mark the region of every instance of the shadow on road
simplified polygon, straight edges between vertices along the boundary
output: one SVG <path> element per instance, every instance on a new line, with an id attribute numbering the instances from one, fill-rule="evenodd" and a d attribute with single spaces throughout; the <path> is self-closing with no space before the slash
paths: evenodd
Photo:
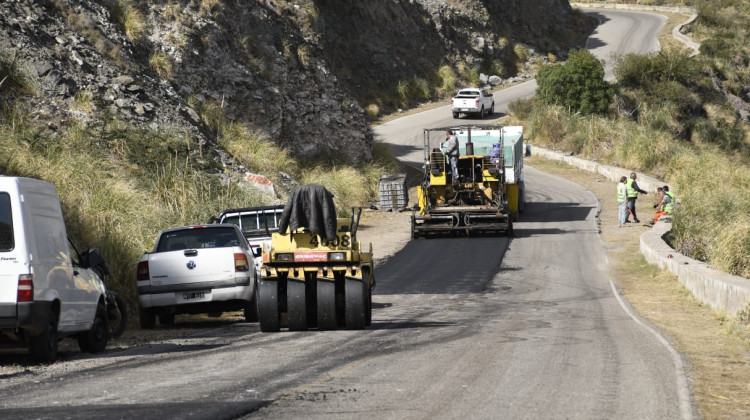
<path id="1" fill-rule="evenodd" d="M 516 227 L 514 237 L 517 238 L 526 238 L 538 236 L 550 235 L 563 234 L 568 233 L 568 231 L 556 228 L 542 229 L 527 229 Z"/>
<path id="2" fill-rule="evenodd" d="M 453 322 L 428 322 L 408 321 L 406 320 L 402 322 L 381 322 L 373 321 L 370 327 L 366 328 L 369 330 L 387 330 L 410 329 L 433 328 L 448 327 L 458 325 Z"/>
<path id="3" fill-rule="evenodd" d="M 32 407 L 20 409 L 0 409 L 0 418 L 11 419 L 25 419 L 30 418 L 43 420 L 47 419 L 54 420 L 70 418 L 82 420 L 115 418 L 122 419 L 153 419 L 157 418 L 170 419 L 220 419 L 239 418 L 270 404 L 270 401 L 247 399 L 241 402 L 219 401 L 213 400 L 198 400 L 173 403 L 144 403 L 108 405 L 64 405 L 58 404 L 47 407 Z"/>
<path id="4" fill-rule="evenodd" d="M 521 217 L 521 222 L 565 222 L 582 221 L 587 220 L 592 211 L 596 211 L 595 207 L 581 204 L 565 202 L 526 202 L 525 210 Z"/>
<path id="5" fill-rule="evenodd" d="M 423 147 L 419 147 L 406 145 L 396 144 L 385 141 L 383 141 L 383 144 L 388 146 L 391 151 L 393 152 L 394 156 L 398 158 L 409 155 L 416 152 L 421 152 L 423 149 Z"/>

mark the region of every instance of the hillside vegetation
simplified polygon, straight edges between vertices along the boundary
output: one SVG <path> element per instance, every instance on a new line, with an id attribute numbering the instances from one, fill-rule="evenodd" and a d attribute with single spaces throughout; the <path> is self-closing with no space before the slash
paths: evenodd
<path id="1" fill-rule="evenodd" d="M 510 106 L 514 116 L 527 126 L 527 139 L 535 144 L 572 152 L 594 160 L 647 173 L 666 181 L 678 198 L 670 241 L 681 252 L 727 272 L 750 278 L 750 135 L 747 104 L 750 100 L 750 48 L 746 42 L 750 25 L 750 3 L 741 0 L 695 1 L 699 18 L 689 28 L 691 37 L 702 43 L 699 56 L 691 57 L 688 52 L 670 48 L 648 55 L 627 55 L 617 58 L 615 94 L 607 107 L 599 109 L 560 105 L 539 98 L 527 101 L 518 101 Z M 600 81 L 602 73 L 592 72 L 590 76 Z"/>
<path id="2" fill-rule="evenodd" d="M 331 189 L 340 210 L 355 205 L 367 206 L 376 199 L 380 174 L 398 172 L 398 164 L 384 145 L 374 144 L 368 122 L 388 112 L 452 95 L 455 86 L 478 83 L 481 75 L 528 76 L 529 67 L 564 54 L 573 46 L 581 45 L 596 22 L 571 8 L 566 0 L 433 1 L 429 0 L 379 2 L 304 0 L 292 3 L 284 0 L 233 2 L 218 0 L 40 0 L 13 0 L 0 6 L 0 174 L 34 177 L 52 181 L 58 188 L 72 239 L 80 247 L 97 246 L 115 271 L 107 283 L 134 302 L 134 267 L 141 253 L 150 249 L 157 232 L 166 227 L 204 222 L 224 209 L 282 202 L 296 184 L 318 182 Z M 275 194 L 263 193 L 242 180 L 246 172 L 265 175 L 274 182 Z"/>

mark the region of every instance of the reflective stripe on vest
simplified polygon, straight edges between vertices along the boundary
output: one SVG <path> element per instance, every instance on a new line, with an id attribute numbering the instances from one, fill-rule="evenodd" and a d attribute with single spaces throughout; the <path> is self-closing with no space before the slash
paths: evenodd
<path id="1" fill-rule="evenodd" d="M 627 188 L 627 195 L 629 198 L 636 197 L 638 196 L 638 192 L 634 189 L 632 185 L 634 181 L 634 179 L 630 178 L 629 177 L 626 184 Z"/>
<path id="2" fill-rule="evenodd" d="M 663 211 L 667 211 L 666 212 L 671 214 L 673 210 L 674 206 L 675 198 L 674 194 L 668 191 L 664 193 L 670 197 L 670 202 L 663 205 Z"/>

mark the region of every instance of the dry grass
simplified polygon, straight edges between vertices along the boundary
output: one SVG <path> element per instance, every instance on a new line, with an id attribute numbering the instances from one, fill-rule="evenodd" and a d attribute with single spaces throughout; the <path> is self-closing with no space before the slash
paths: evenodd
<path id="1" fill-rule="evenodd" d="M 238 163 L 242 164 L 252 172 L 264 174 L 272 178 L 281 171 L 290 174 L 296 174 L 299 169 L 299 165 L 286 150 L 278 146 L 268 137 L 258 132 L 253 131 L 243 124 L 232 123 L 225 126 L 219 144 L 228 151 Z"/>
<path id="2" fill-rule="evenodd" d="M 199 8 L 199 13 L 203 16 L 213 16 L 214 12 L 221 6 L 219 0 L 201 0 Z"/>
<path id="3" fill-rule="evenodd" d="M 611 263 L 611 275 L 620 287 L 623 294 L 638 312 L 657 326 L 688 359 L 695 401 L 702 417 L 708 419 L 750 418 L 750 387 L 747 382 L 750 377 L 750 335 L 743 313 L 734 318 L 700 303 L 670 274 L 646 263 L 639 251 L 639 237 L 648 227 L 630 225 L 623 229 L 617 228 L 617 204 L 614 199 L 615 183 L 604 179 L 596 174 L 585 172 L 563 164 L 532 157 L 525 162 L 530 166 L 575 181 L 596 194 L 602 204 L 601 223 L 601 235 L 607 247 Z M 640 199 L 638 209 L 644 221 L 653 210 L 649 199 Z"/>
<path id="4" fill-rule="evenodd" d="M 70 109 L 85 113 L 89 113 L 93 112 L 95 108 L 94 99 L 94 95 L 92 91 L 88 90 L 81 90 L 74 95 L 74 99 Z"/>
<path id="5" fill-rule="evenodd" d="M 110 9 L 114 20 L 120 25 L 127 38 L 132 42 L 135 43 L 139 42 L 145 34 L 146 30 L 145 20 L 141 12 L 134 6 L 130 0 L 115 0 Z"/>
<path id="6" fill-rule="evenodd" d="M 167 80 L 172 78 L 173 72 L 173 61 L 170 55 L 166 53 L 162 52 L 156 52 L 152 53 L 149 59 L 149 64 L 152 69 L 162 78 Z"/>

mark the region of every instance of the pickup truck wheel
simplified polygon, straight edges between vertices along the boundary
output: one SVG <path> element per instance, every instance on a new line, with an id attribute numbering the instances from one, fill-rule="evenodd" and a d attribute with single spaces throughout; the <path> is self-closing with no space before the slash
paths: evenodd
<path id="1" fill-rule="evenodd" d="M 51 307 L 48 316 L 48 321 L 40 335 L 31 337 L 29 347 L 29 351 L 34 362 L 41 363 L 52 363 L 56 360 L 57 354 L 58 339 L 57 334 L 57 324 L 58 324 L 56 311 Z"/>
<path id="2" fill-rule="evenodd" d="M 279 282 L 276 280 L 261 280 L 258 285 L 258 312 L 261 332 L 279 332 L 281 324 L 279 302 Z"/>
<path id="3" fill-rule="evenodd" d="M 495 112 L 494 109 L 494 103 L 492 103 L 489 113 L 490 116 L 493 116 Z"/>
<path id="4" fill-rule="evenodd" d="M 93 324 L 89 331 L 82 333 L 77 336 L 77 340 L 81 351 L 89 353 L 99 353 L 105 350 L 109 337 L 108 317 L 106 309 L 104 305 L 100 303 L 97 308 Z"/>
<path id="5" fill-rule="evenodd" d="M 156 314 L 153 308 L 143 308 L 139 310 L 139 315 L 140 325 L 141 329 L 155 329 L 156 323 Z"/>
<path id="6" fill-rule="evenodd" d="M 454 119 L 458 119 L 459 117 L 459 113 L 454 111 L 453 113 L 452 111 L 452 115 Z"/>
<path id="7" fill-rule="evenodd" d="M 483 106 L 480 110 L 479 116 L 480 114 L 480 119 L 484 119 L 485 115 L 486 115 L 485 110 L 485 109 Z"/>
<path id="8" fill-rule="evenodd" d="M 244 304 L 244 316 L 245 322 L 258 322 L 259 318 L 258 313 L 258 287 L 256 283 L 252 297 L 252 299 Z"/>
<path id="9" fill-rule="evenodd" d="M 159 314 L 159 323 L 162 325 L 170 325 L 168 326 L 174 325 L 175 321 L 175 314 L 173 313 L 163 313 Z"/>

